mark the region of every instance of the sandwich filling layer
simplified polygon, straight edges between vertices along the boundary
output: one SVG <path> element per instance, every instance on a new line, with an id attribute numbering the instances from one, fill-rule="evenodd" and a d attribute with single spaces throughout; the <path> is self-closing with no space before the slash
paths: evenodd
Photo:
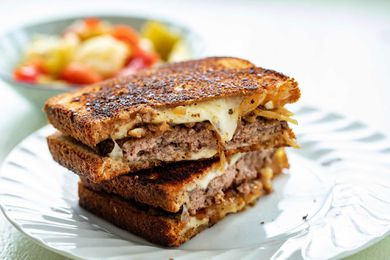
<path id="1" fill-rule="evenodd" d="M 139 130 L 145 136 L 136 138 L 130 137 L 114 141 L 110 140 L 102 143 L 97 147 L 98 153 L 104 156 L 108 156 L 114 159 L 123 159 L 130 162 L 141 164 L 147 164 L 152 161 L 161 162 L 175 162 L 185 160 L 194 160 L 211 158 L 217 155 L 220 148 L 218 138 L 207 122 L 200 123 L 170 126 L 166 131 L 159 131 L 159 129 L 144 127 Z M 224 145 L 225 151 L 248 151 L 257 146 L 262 149 L 267 148 L 274 148 L 284 146 L 296 146 L 295 138 L 288 126 L 286 121 L 281 121 L 274 119 L 265 119 L 261 117 L 251 118 L 248 117 L 247 120 L 242 119 L 232 139 Z"/>
<path id="2" fill-rule="evenodd" d="M 268 192 L 272 189 L 270 181 L 274 174 L 280 172 L 284 168 L 288 168 L 288 163 L 287 158 L 283 149 L 270 149 L 262 151 L 236 154 L 227 158 L 223 168 L 221 168 L 217 159 L 197 162 L 192 162 L 178 163 L 157 168 L 119 176 L 111 180 L 95 183 L 83 177 L 82 180 L 83 184 L 92 190 L 119 195 L 124 198 L 140 202 L 170 212 L 178 212 L 184 210 L 191 216 L 195 215 L 198 210 L 223 201 L 225 191 L 230 188 L 234 187 L 237 191 L 245 193 L 251 190 L 249 182 L 260 178 L 264 190 Z"/>
<path id="3" fill-rule="evenodd" d="M 248 117 L 259 116 L 264 118 L 281 120 L 296 123 L 290 116 L 294 115 L 283 107 L 275 107 L 276 101 L 266 99 L 267 94 L 257 95 L 246 97 L 239 96 L 200 102 L 185 106 L 178 106 L 173 108 L 157 109 L 151 110 L 145 117 L 137 117 L 126 124 L 122 124 L 114 128 L 113 134 L 111 136 L 113 140 L 129 137 L 142 137 L 145 133 L 138 127 L 147 124 L 155 125 L 154 127 L 162 125 L 177 125 L 192 124 L 202 122 L 208 122 L 211 126 L 210 128 L 215 132 L 221 142 L 226 143 L 232 139 L 242 118 Z"/>
<path id="4" fill-rule="evenodd" d="M 93 182 L 98 183 L 102 181 L 109 180 L 121 175 L 162 166 L 169 164 L 180 165 L 188 163 L 195 163 L 196 168 L 211 160 L 216 160 L 222 168 L 226 158 L 233 154 L 246 152 L 263 150 L 296 145 L 294 135 L 285 122 L 276 120 L 267 120 L 257 117 L 255 122 L 242 121 L 238 130 L 231 141 L 227 143 L 220 160 L 217 159 L 218 141 L 213 132 L 203 123 L 198 123 L 193 126 L 176 126 L 170 131 L 147 135 L 143 138 L 130 138 L 102 143 L 99 147 L 99 151 L 93 150 L 89 147 L 70 137 L 57 132 L 47 138 L 49 148 L 54 160 L 63 166 L 79 175 L 89 179 Z"/>

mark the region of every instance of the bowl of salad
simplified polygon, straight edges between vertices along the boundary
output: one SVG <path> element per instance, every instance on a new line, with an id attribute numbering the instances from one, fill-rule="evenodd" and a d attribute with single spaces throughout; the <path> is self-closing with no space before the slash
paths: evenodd
<path id="1" fill-rule="evenodd" d="M 70 91 L 114 77 L 130 75 L 142 69 L 160 65 L 167 62 L 172 62 L 195 58 L 201 55 L 202 46 L 198 36 L 185 27 L 169 22 L 138 17 L 109 16 L 67 18 L 33 24 L 10 31 L 0 36 L 0 79 L 12 85 L 16 91 L 38 106 L 42 106 L 46 99 L 62 92 Z"/>

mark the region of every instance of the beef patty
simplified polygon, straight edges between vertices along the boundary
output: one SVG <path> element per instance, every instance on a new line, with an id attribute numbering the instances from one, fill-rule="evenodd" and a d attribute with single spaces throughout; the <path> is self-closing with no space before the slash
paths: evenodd
<path id="1" fill-rule="evenodd" d="M 185 160 L 195 160 L 211 158 L 218 154 L 218 139 L 209 122 L 202 122 L 189 125 L 175 125 L 170 127 L 169 130 L 158 132 L 147 131 L 146 136 L 139 138 L 127 138 L 116 141 L 122 150 L 124 159 L 134 164 L 144 165 L 142 168 L 159 165 L 163 162 L 175 162 Z M 259 117 L 252 123 L 242 120 L 231 141 L 225 144 L 224 148 L 228 154 L 238 152 L 280 147 L 289 146 L 291 140 L 295 138 L 288 126 L 287 122 Z M 104 141 L 99 146 L 100 154 L 110 152 L 113 148 L 113 141 Z"/>
<path id="2" fill-rule="evenodd" d="M 231 159 L 231 164 L 227 163 L 226 170 L 216 173 L 220 167 L 218 159 L 205 160 L 198 162 L 192 162 L 178 163 L 167 165 L 153 169 L 141 171 L 120 176 L 113 179 L 99 183 L 94 183 L 84 178 L 82 180 L 83 184 L 89 188 L 96 191 L 116 194 L 123 198 L 133 200 L 171 212 L 177 212 L 183 209 L 187 210 L 193 216 L 197 210 L 204 208 L 212 204 L 220 203 L 224 196 L 224 191 L 230 188 L 235 188 L 238 192 L 245 193 L 251 191 L 249 181 L 261 178 L 265 191 L 270 191 L 270 187 L 267 185 L 272 177 L 272 172 L 279 172 L 284 168 L 288 167 L 287 158 L 283 149 L 269 149 L 261 151 L 251 152 L 244 154 L 240 154 L 240 158 L 234 162 L 234 155 Z"/>

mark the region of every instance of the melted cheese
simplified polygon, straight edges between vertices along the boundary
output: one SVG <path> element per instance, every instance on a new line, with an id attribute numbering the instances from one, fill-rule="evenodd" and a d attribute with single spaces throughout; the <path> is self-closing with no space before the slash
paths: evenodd
<path id="1" fill-rule="evenodd" d="M 111 159 L 116 160 L 121 160 L 123 157 L 123 152 L 119 145 L 114 141 L 114 147 L 113 149 L 108 155 Z"/>
<path id="2" fill-rule="evenodd" d="M 288 111 L 283 108 L 278 108 L 274 111 L 264 110 L 258 107 L 265 103 L 267 107 L 275 107 L 272 102 L 265 99 L 265 93 L 258 93 L 251 96 L 243 97 L 230 97 L 208 101 L 205 101 L 184 106 L 178 106 L 173 108 L 157 109 L 155 111 L 156 113 L 150 122 L 143 123 L 161 124 L 159 123 L 182 124 L 204 122 L 210 122 L 219 136 L 221 141 L 226 143 L 232 139 L 240 120 L 243 115 L 247 121 L 251 121 L 247 114 L 255 110 L 254 117 L 259 116 L 281 120 L 285 120 L 293 123 L 297 122 L 290 118 L 291 114 L 286 114 Z M 120 139 L 129 136 L 129 133 L 139 121 L 134 120 L 122 125 L 117 126 L 111 137 L 114 139 Z"/>
<path id="3" fill-rule="evenodd" d="M 134 121 L 132 121 L 126 124 L 121 125 L 117 127 L 116 128 L 113 134 L 111 135 L 112 139 L 120 139 L 124 138 L 128 136 L 128 131 L 134 128 L 134 125 L 137 123 Z"/>
<path id="4" fill-rule="evenodd" d="M 189 159 L 185 159 L 188 160 L 196 160 L 210 158 L 217 154 L 218 151 L 214 149 L 201 148 L 198 152 L 196 152 L 192 153 Z"/>
<path id="5" fill-rule="evenodd" d="M 200 226 L 208 223 L 209 222 L 209 218 L 207 217 L 200 219 L 199 219 L 196 217 L 190 217 L 189 221 L 187 222 L 185 226 L 181 231 L 182 234 L 185 234 L 188 230 L 199 227 Z"/>
<path id="6" fill-rule="evenodd" d="M 213 168 L 200 179 L 198 179 L 192 183 L 190 183 L 186 185 L 186 189 L 187 191 L 191 191 L 195 189 L 196 188 L 206 189 L 211 181 L 212 180 L 217 177 L 223 174 L 226 169 L 230 166 L 236 163 L 245 153 L 238 153 L 234 155 L 230 158 L 230 162 L 226 161 L 222 168 L 218 164 L 217 166 Z"/>
<path id="7" fill-rule="evenodd" d="M 214 127 L 220 136 L 221 140 L 225 142 L 231 140 L 237 127 L 238 121 L 240 117 L 240 106 L 243 100 L 243 97 L 230 97 L 232 98 L 219 99 L 203 102 L 199 104 L 194 104 L 186 106 L 180 106 L 173 108 L 161 110 L 159 111 L 153 121 L 153 123 L 160 123 L 167 122 L 175 124 L 179 124 L 209 121 Z"/>

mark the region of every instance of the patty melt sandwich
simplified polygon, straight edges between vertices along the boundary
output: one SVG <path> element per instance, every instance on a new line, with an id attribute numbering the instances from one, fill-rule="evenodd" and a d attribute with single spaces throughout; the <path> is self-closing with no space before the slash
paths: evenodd
<path id="1" fill-rule="evenodd" d="M 144 70 L 134 75 L 110 80 L 50 98 L 44 108 L 49 121 L 58 131 L 48 137 L 48 147 L 55 161 L 80 176 L 79 189 L 79 203 L 81 207 L 119 226 L 152 242 L 165 246 L 179 246 L 206 228 L 215 224 L 231 213 L 235 213 L 254 203 L 259 197 L 272 191 L 272 179 L 289 166 L 284 147 L 296 146 L 295 137 L 287 122 L 296 123 L 291 114 L 284 106 L 299 100 L 300 92 L 295 80 L 274 71 L 257 67 L 248 61 L 236 58 L 218 57 L 175 63 Z"/>

